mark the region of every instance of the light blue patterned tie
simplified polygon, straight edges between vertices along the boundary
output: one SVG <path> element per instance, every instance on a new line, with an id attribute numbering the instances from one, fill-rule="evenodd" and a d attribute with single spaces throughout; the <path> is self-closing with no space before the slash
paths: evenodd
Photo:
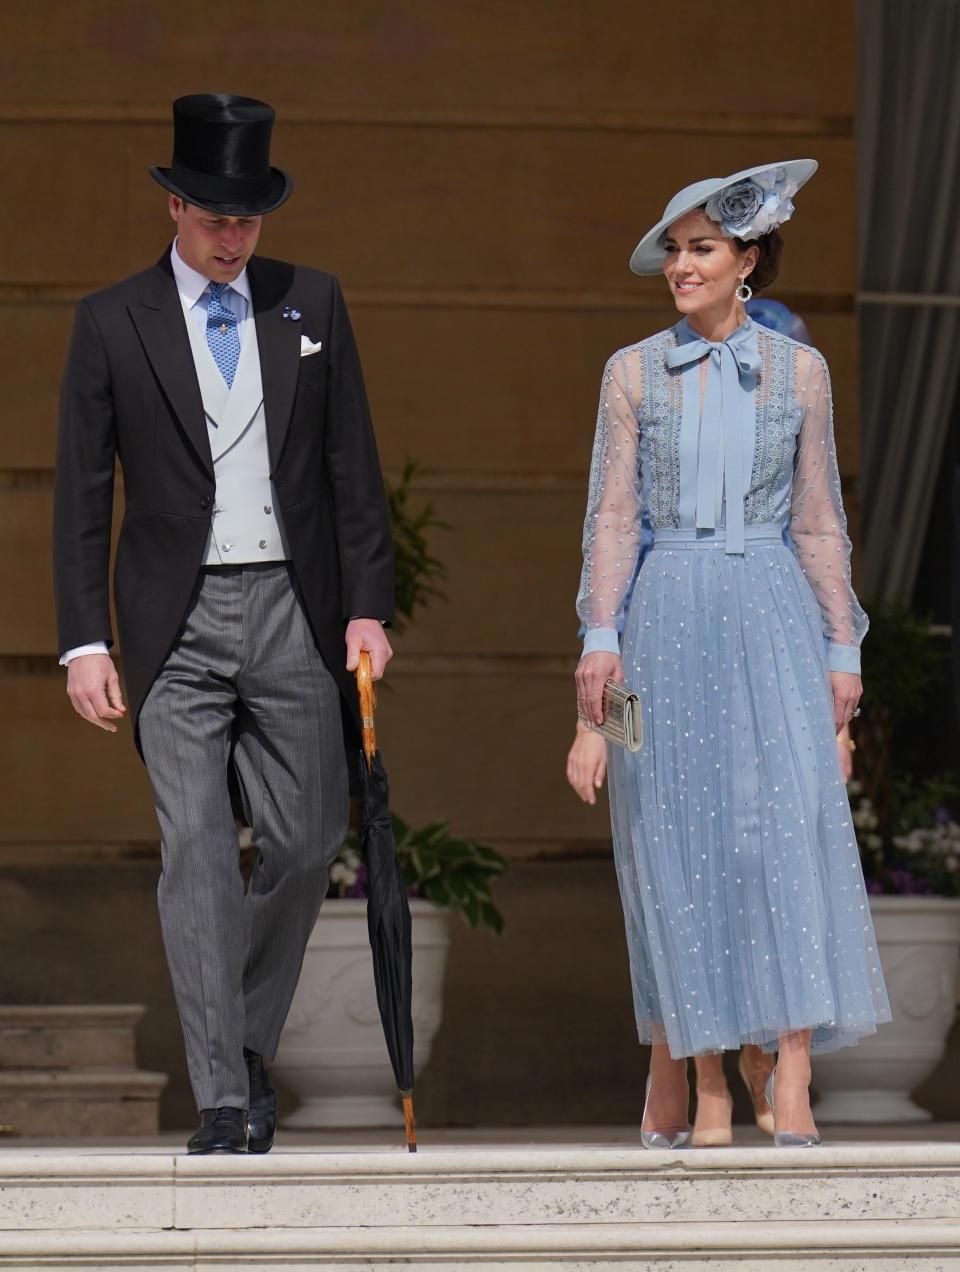
<path id="1" fill-rule="evenodd" d="M 228 386 L 232 386 L 240 354 L 240 348 L 236 315 L 222 303 L 223 293 L 228 284 L 210 282 L 209 287 L 209 300 L 206 331 L 208 344 L 215 361 Z"/>

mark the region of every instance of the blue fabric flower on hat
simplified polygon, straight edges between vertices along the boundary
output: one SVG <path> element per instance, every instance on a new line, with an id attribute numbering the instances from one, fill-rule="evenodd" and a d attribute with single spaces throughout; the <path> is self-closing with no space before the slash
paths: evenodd
<path id="1" fill-rule="evenodd" d="M 792 199 L 798 188 L 796 183 L 787 179 L 787 172 L 782 168 L 772 168 L 726 187 L 708 201 L 705 206 L 706 215 L 718 224 L 726 237 L 734 237 L 747 241 L 754 240 L 790 219 L 794 210 Z"/>

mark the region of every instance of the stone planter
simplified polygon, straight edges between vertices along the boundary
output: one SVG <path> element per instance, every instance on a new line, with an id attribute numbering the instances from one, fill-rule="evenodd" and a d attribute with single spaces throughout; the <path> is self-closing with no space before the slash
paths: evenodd
<path id="1" fill-rule="evenodd" d="M 401 1119 L 395 1081 L 385 1045 L 376 999 L 367 929 L 365 900 L 326 900 L 309 941 L 301 975 L 271 1072 L 300 1099 L 299 1107 L 281 1124 L 293 1128 L 394 1126 Z M 418 1075 L 429 1059 L 431 1045 L 441 1020 L 444 971 L 449 940 L 449 912 L 422 900 L 410 900 L 413 927 L 413 1018 L 415 1038 L 414 1061 Z"/>
<path id="2" fill-rule="evenodd" d="M 946 1037 L 955 1017 L 960 936 L 960 899 L 904 896 L 873 896 L 871 906 L 880 955 L 894 1019 L 857 1045 L 813 1058 L 813 1086 L 820 1096 L 813 1110 L 818 1122 L 866 1122 L 885 1123 L 930 1120 L 931 1114 L 913 1102 L 910 1094 L 931 1074 L 943 1056 Z"/>

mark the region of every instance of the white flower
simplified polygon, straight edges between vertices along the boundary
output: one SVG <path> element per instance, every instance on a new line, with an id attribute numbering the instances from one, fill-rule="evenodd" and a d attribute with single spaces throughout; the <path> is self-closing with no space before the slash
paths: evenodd
<path id="1" fill-rule="evenodd" d="M 335 884 L 347 887 L 353 886 L 357 881 L 358 875 L 356 870 L 352 868 L 341 859 L 337 859 L 330 867 L 330 880 Z"/>
<path id="2" fill-rule="evenodd" d="M 857 830 L 869 831 L 875 829 L 880 822 L 873 808 L 872 802 L 867 798 L 862 798 L 859 802 L 856 809 L 852 811 L 852 818 L 854 826 Z"/>
<path id="3" fill-rule="evenodd" d="M 917 854 L 928 850 L 931 846 L 928 832 L 920 828 L 915 828 L 906 834 L 894 837 L 893 842 L 896 847 L 913 854 Z"/>

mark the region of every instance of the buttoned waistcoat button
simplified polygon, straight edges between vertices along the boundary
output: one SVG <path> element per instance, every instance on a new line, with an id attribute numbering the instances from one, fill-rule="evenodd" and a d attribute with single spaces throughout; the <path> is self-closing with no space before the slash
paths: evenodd
<path id="1" fill-rule="evenodd" d="M 211 496 L 205 494 L 200 500 L 200 505 L 202 509 L 207 509 L 211 506 L 212 500 Z"/>

